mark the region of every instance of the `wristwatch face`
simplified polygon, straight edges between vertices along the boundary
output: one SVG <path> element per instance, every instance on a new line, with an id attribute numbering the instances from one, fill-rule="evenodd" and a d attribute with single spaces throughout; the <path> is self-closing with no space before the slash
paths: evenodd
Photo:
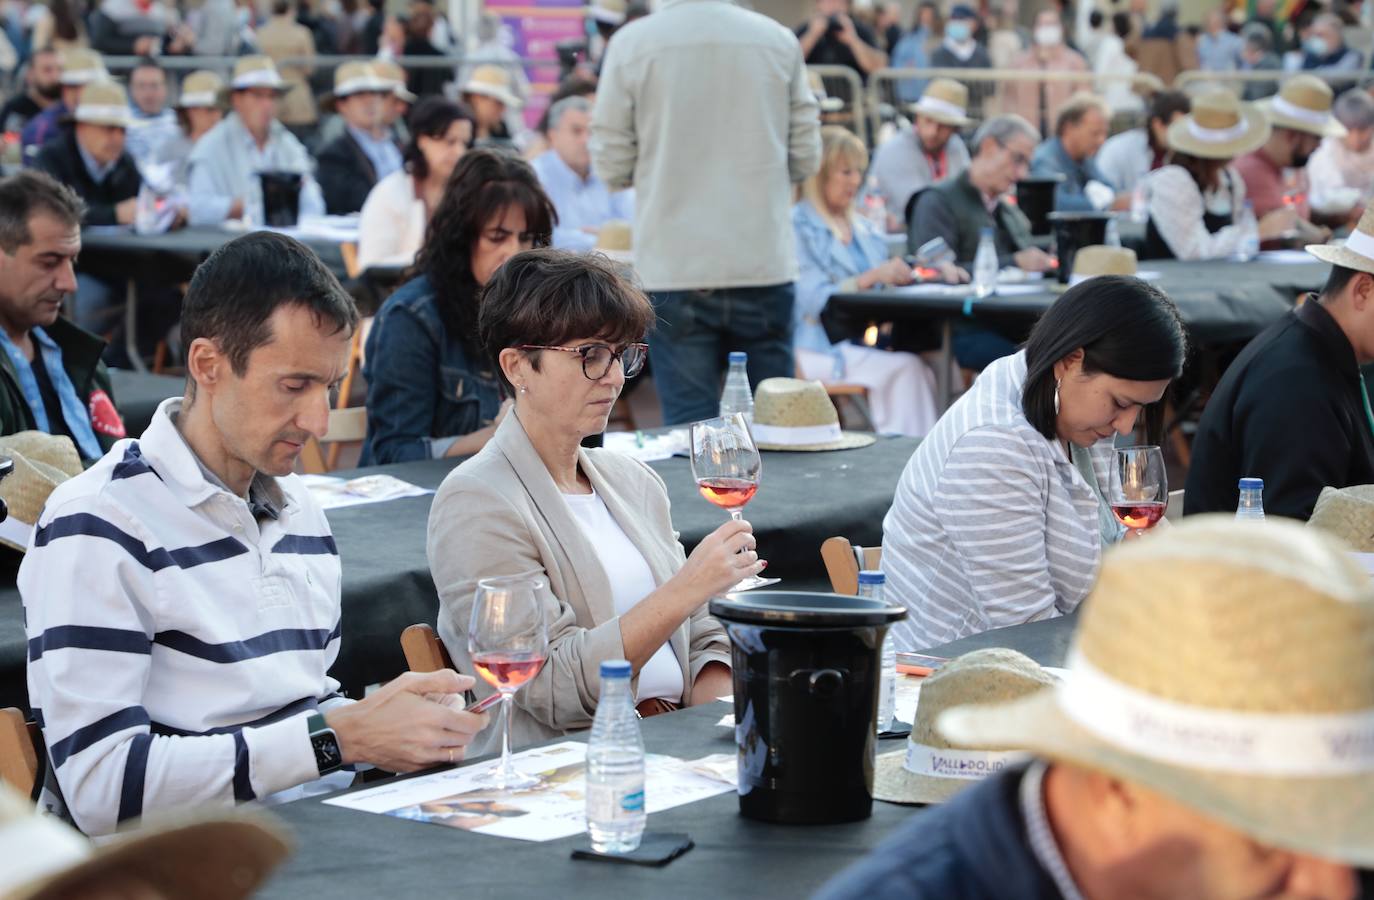
<path id="1" fill-rule="evenodd" d="M 319 772 L 323 775 L 342 767 L 342 760 L 337 738 L 332 730 L 327 730 L 310 736 Z"/>

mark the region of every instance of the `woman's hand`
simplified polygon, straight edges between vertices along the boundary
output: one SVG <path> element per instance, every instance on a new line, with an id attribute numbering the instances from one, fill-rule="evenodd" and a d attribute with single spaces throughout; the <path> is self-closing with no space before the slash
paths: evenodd
<path id="1" fill-rule="evenodd" d="M 907 285 L 913 283 L 915 279 L 910 265 L 900 258 L 892 258 L 860 275 L 858 279 L 859 287 L 865 290 L 877 285 Z"/>
<path id="2" fill-rule="evenodd" d="M 745 577 L 759 574 L 766 566 L 754 550 L 756 544 L 751 525 L 746 521 L 731 520 L 719 527 L 698 544 L 674 578 L 682 585 L 688 598 L 693 601 L 691 609 L 695 609 L 708 599 L 724 592 Z"/>
<path id="3" fill-rule="evenodd" d="M 1258 235 L 1261 241 L 1280 239 L 1297 227 L 1298 218 L 1295 208 L 1284 206 L 1272 210 L 1261 218 L 1258 223 Z"/>

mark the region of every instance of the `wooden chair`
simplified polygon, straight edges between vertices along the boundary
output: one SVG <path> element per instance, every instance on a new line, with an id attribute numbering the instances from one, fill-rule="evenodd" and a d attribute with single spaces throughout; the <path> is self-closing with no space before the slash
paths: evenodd
<path id="1" fill-rule="evenodd" d="M 21 794 L 32 798 L 39 780 L 40 760 L 46 757 L 41 731 L 35 722 L 27 722 L 22 711 L 16 708 L 0 708 L 0 781 L 9 785 Z"/>
<path id="2" fill-rule="evenodd" d="M 357 279 L 362 272 L 359 262 L 357 242 L 342 242 L 339 247 L 347 277 L 351 279 Z"/>
<path id="3" fill-rule="evenodd" d="M 865 548 L 853 545 L 844 537 L 837 536 L 826 539 L 821 546 L 821 555 L 834 593 L 846 595 L 856 595 L 858 590 L 858 575 L 861 570 L 875 570 L 880 568 L 881 560 L 881 547 Z"/>
<path id="4" fill-rule="evenodd" d="M 324 474 L 332 469 L 337 460 L 336 450 L 340 444 L 360 442 L 366 437 L 366 407 L 352 407 L 345 409 L 338 409 L 330 411 L 328 433 L 322 441 L 312 438 L 303 447 L 300 458 L 303 471 L 312 474 Z M 321 444 L 330 444 L 330 457 L 327 463 Z"/>
<path id="5" fill-rule="evenodd" d="M 446 649 L 431 626 L 420 622 L 403 629 L 400 640 L 409 671 L 424 673 L 436 671 L 446 668 L 453 669 L 454 665 Z"/>

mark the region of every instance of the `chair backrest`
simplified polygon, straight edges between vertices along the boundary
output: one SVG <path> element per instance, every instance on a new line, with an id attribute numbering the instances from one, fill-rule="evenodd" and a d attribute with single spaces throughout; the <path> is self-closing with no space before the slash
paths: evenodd
<path id="1" fill-rule="evenodd" d="M 357 279 L 362 271 L 359 263 L 358 246 L 356 242 L 342 242 L 339 247 L 347 277 L 351 279 Z"/>
<path id="2" fill-rule="evenodd" d="M 324 438 L 319 440 L 311 438 L 302 449 L 300 458 L 302 467 L 305 472 L 313 474 L 322 474 L 330 470 L 330 466 L 326 463 L 321 444 L 335 445 L 344 443 L 361 442 L 366 436 L 367 419 L 365 407 L 350 407 L 350 408 L 330 410 L 328 432 Z"/>
<path id="3" fill-rule="evenodd" d="M 418 622 L 404 629 L 400 640 L 409 671 L 424 673 L 455 668 L 446 649 L 431 626 Z"/>
<path id="4" fill-rule="evenodd" d="M 856 595 L 858 590 L 858 575 L 861 570 L 875 570 L 881 567 L 881 547 L 865 548 L 853 545 L 846 538 L 837 536 L 825 540 L 821 546 L 821 555 L 834 593 L 846 595 Z"/>
<path id="5" fill-rule="evenodd" d="M 46 756 L 40 729 L 36 723 L 27 722 L 22 711 L 16 708 L 2 708 L 0 712 L 0 781 L 9 785 L 22 795 L 33 797 L 40 770 L 39 761 Z"/>

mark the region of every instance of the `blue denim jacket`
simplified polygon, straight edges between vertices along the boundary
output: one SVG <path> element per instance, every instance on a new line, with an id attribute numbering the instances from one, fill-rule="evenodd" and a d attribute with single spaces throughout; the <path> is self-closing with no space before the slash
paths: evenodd
<path id="1" fill-rule="evenodd" d="M 491 363 L 471 356 L 461 342 L 449 336 L 438 309 L 438 302 L 427 276 L 421 276 L 403 285 L 385 302 L 376 317 L 367 341 L 364 373 L 368 386 L 367 405 L 368 427 L 360 464 L 364 466 L 441 457 L 453 440 L 490 424 L 498 413 L 501 401 L 501 385 Z"/>

